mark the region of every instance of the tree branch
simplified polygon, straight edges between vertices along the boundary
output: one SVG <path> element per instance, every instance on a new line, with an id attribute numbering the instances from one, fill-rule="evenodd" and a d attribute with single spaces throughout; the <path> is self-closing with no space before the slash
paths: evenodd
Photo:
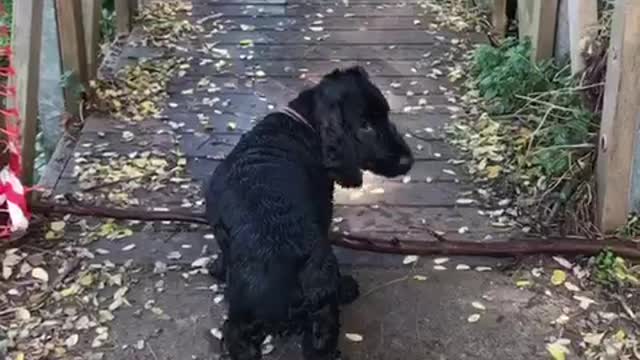
<path id="1" fill-rule="evenodd" d="M 613 240 L 590 240 L 586 239 L 576 240 L 561 238 L 545 239 L 513 240 L 501 242 L 450 241 L 439 235 L 430 234 L 432 238 L 421 241 L 394 238 L 386 239 L 353 234 L 345 234 L 334 232 L 330 234 L 330 241 L 335 245 L 355 250 L 391 254 L 418 255 L 446 255 L 507 257 L 538 254 L 593 255 L 607 249 L 627 258 L 640 258 L 640 246 L 631 241 Z M 71 214 L 81 216 L 105 217 L 123 220 L 162 221 L 172 221 L 202 224 L 208 224 L 205 214 L 181 209 L 169 209 L 165 211 L 142 209 L 123 209 L 94 206 L 79 204 L 67 205 L 43 202 L 35 202 L 32 206 L 32 211 L 46 215 L 55 214 Z"/>

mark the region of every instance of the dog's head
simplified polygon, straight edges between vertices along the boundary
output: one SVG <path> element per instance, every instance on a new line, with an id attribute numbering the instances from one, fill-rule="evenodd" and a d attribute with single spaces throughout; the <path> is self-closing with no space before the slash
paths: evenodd
<path id="1" fill-rule="evenodd" d="M 342 186 L 355 187 L 362 185 L 362 170 L 369 170 L 376 174 L 388 177 L 398 176 L 407 173 L 413 164 L 413 157 L 410 149 L 389 118 L 389 105 L 382 93 L 370 80 L 365 70 L 360 67 L 353 67 L 343 70 L 336 70 L 324 76 L 314 90 L 314 118 L 317 122 L 322 141 L 324 162 L 332 178 Z"/>

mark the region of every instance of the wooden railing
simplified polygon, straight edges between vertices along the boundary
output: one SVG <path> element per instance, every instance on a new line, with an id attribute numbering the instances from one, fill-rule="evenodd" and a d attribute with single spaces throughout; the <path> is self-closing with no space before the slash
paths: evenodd
<path id="1" fill-rule="evenodd" d="M 640 186 L 640 147 L 637 140 L 640 121 L 640 0 L 618 0 L 615 7 L 607 65 L 603 110 L 601 119 L 596 170 L 597 192 L 596 224 L 604 231 L 611 231 L 625 224 L 631 210 L 633 177 L 636 176 L 635 182 Z M 597 0 L 518 0 L 519 36 L 527 36 L 531 38 L 533 47 L 533 57 L 537 60 L 549 58 L 554 55 L 554 42 L 559 36 L 557 22 L 560 3 L 568 8 L 569 52 L 573 74 L 578 74 L 584 67 L 582 50 L 598 23 Z M 492 19 L 497 36 L 503 35 L 507 23 L 506 14 L 507 0 L 493 0 L 493 10 Z"/>
<path id="2" fill-rule="evenodd" d="M 46 0 L 20 0 L 14 2 L 13 15 L 12 47 L 16 72 L 14 77 L 17 94 L 15 106 L 21 115 L 23 174 L 23 184 L 33 185 L 36 134 L 38 127 L 38 99 L 40 80 L 41 44 L 43 25 L 43 12 Z M 62 64 L 46 64 L 50 66 L 61 66 L 65 74 L 73 74 L 85 89 L 89 89 L 88 83 L 97 76 L 98 60 L 100 45 L 100 27 L 102 15 L 102 0 L 54 0 L 61 59 Z M 121 35 L 128 33 L 131 29 L 132 16 L 139 5 L 137 0 L 115 0 L 116 32 Z M 79 108 L 77 95 L 67 90 L 64 95 L 65 99 L 65 112 L 71 116 L 78 116 Z"/>

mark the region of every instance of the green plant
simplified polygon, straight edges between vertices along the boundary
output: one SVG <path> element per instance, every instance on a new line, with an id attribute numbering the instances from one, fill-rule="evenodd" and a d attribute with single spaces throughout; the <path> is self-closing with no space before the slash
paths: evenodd
<path id="1" fill-rule="evenodd" d="M 499 47 L 481 46 L 473 53 L 466 85 L 470 88 L 466 96 L 474 105 L 480 97 L 481 110 L 479 118 L 464 119 L 452 128 L 452 141 L 471 156 L 468 166 L 471 173 L 504 196 L 517 197 L 521 212 L 546 223 L 558 213 L 558 209 L 570 210 L 573 214 L 562 219 L 572 219 L 575 224 L 591 224 L 590 206 L 593 188 L 590 184 L 598 124 L 596 116 L 585 106 L 581 93 L 582 85 L 571 75 L 569 67 L 562 63 L 551 61 L 536 62 L 531 60 L 531 43 L 527 40 L 517 40 L 508 38 Z"/>
<path id="2" fill-rule="evenodd" d="M 604 250 L 594 259 L 595 267 L 593 274 L 593 278 L 595 281 L 607 286 L 618 286 L 631 285 L 635 286 L 640 285 L 640 281 L 637 276 L 638 272 L 638 269 L 634 267 L 630 267 L 627 261 L 621 257 L 608 250 Z"/>
<path id="3" fill-rule="evenodd" d="M 553 71 L 550 63 L 536 64 L 530 60 L 531 46 L 530 41 L 518 41 L 514 39 L 507 39 L 498 49 L 488 45 L 481 46 L 475 53 L 472 69 L 472 74 L 475 84 L 481 95 L 493 106 L 492 112 L 501 114 L 511 112 L 524 105 L 525 101 L 518 97 L 534 92 L 545 92 L 553 86 L 549 78 Z"/>

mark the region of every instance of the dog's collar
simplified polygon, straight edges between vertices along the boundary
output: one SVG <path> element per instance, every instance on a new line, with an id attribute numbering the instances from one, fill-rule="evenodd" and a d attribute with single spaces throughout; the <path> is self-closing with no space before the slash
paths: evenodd
<path id="1" fill-rule="evenodd" d="M 287 115 L 297 121 L 302 123 L 307 126 L 311 129 L 315 131 L 315 130 L 311 124 L 300 114 L 299 113 L 288 106 L 287 106 L 280 109 L 279 112 L 283 113 L 283 114 Z"/>

